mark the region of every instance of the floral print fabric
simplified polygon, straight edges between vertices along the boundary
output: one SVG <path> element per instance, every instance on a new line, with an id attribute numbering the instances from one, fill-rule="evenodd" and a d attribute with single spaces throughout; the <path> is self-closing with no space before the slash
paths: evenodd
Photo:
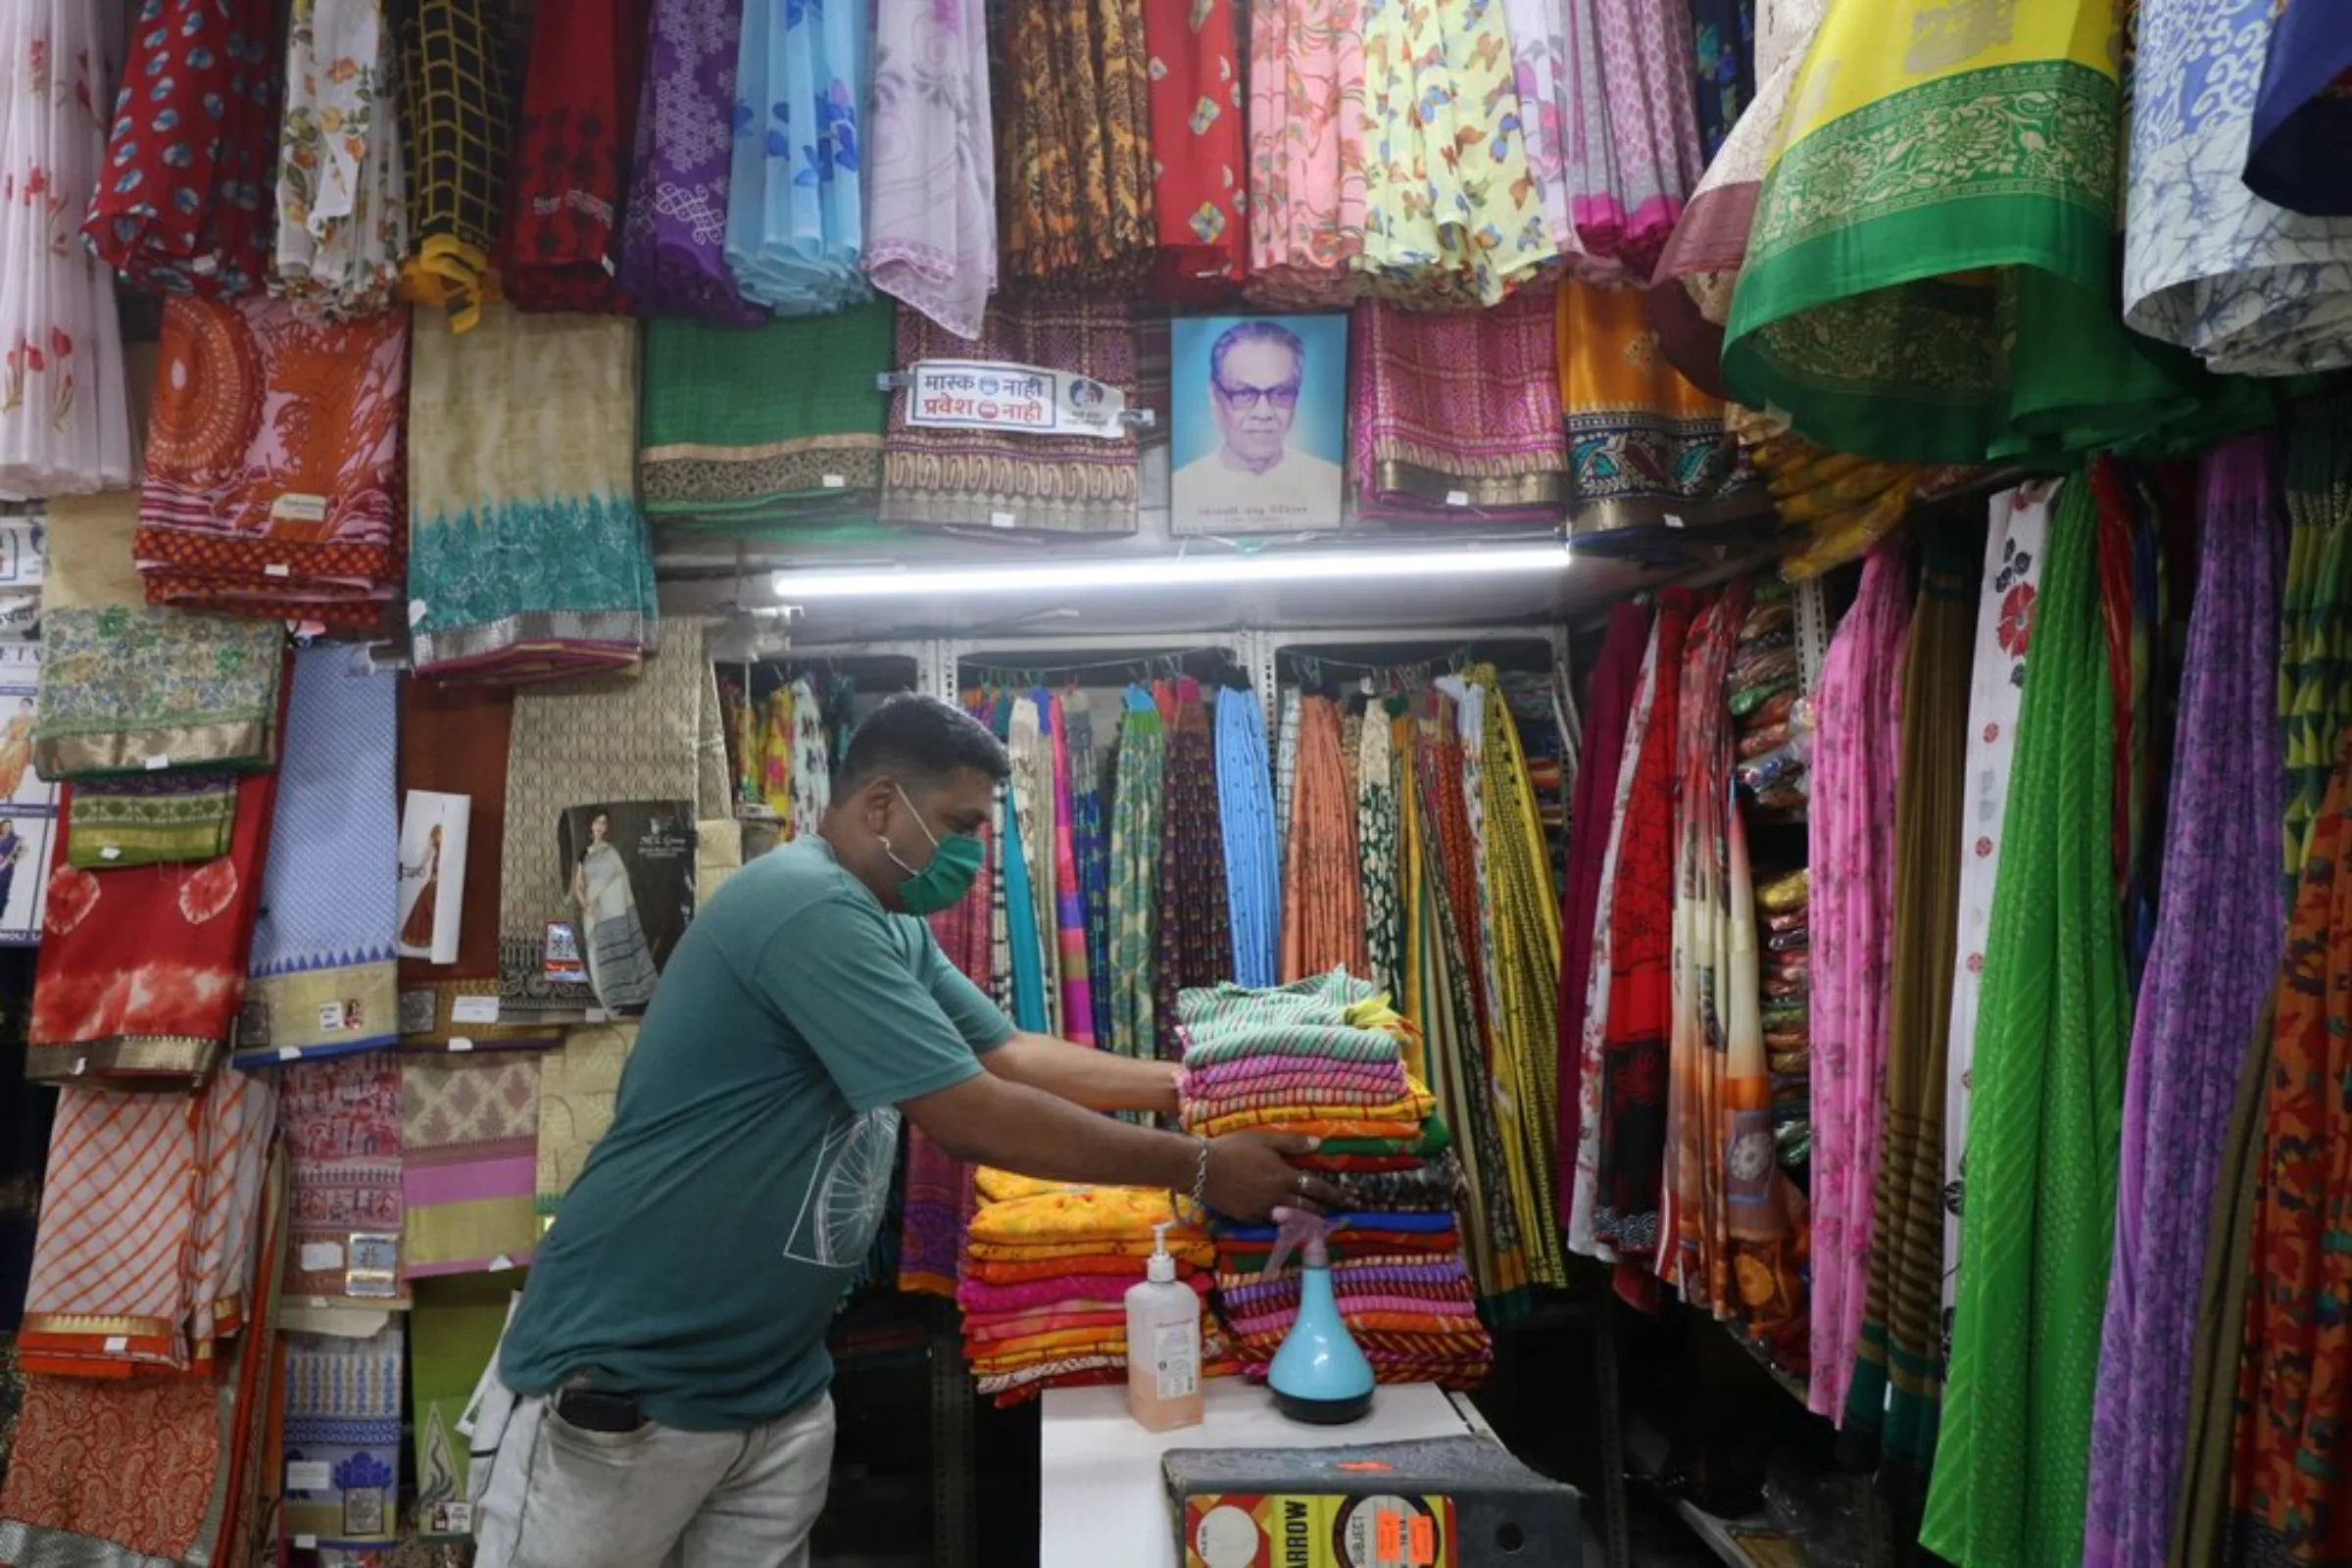
<path id="1" fill-rule="evenodd" d="M 849 0 L 798 0 L 791 5 L 747 4 L 740 42 L 725 256 L 745 298 L 784 315 L 822 314 L 864 296 L 861 118 L 866 100 L 869 41 L 867 9 Z"/>
<path id="2" fill-rule="evenodd" d="M 501 280 L 506 297 L 522 310 L 596 313 L 617 309 L 623 302 L 615 286 L 619 217 L 631 164 L 650 0 L 576 0 L 538 14 L 512 165 Z"/>
<path id="3" fill-rule="evenodd" d="M 998 281 L 997 178 L 985 0 L 946 0 L 928 5 L 878 6 L 875 18 L 864 265 L 873 287 L 921 313 L 954 337 L 977 337 L 987 302 Z"/>
<path id="4" fill-rule="evenodd" d="M 1249 135 L 1250 295 L 1260 303 L 1309 307 L 1347 302 L 1361 285 L 1351 267 L 1362 248 L 1365 220 L 1364 142 L 1365 61 L 1362 34 L 1362 0 L 1281 0 L 1250 9 Z"/>
<path id="5" fill-rule="evenodd" d="M 45 496 L 119 487 L 128 482 L 133 468 L 124 368 L 111 276 L 78 241 L 79 202 L 99 184 L 106 143 L 104 92 L 120 50 L 110 50 L 98 9 L 81 0 L 30 0 L 0 15 L 0 255 L 8 259 L 0 306 L 0 495 Z"/>
<path id="6" fill-rule="evenodd" d="M 1146 1059 L 1156 1058 L 1156 971 L 1158 956 L 1160 850 L 1163 836 L 1165 732 L 1158 710 L 1141 688 L 1128 690 L 1114 767 L 1109 874 L 1110 965 L 1106 981 L 1111 1006 L 1110 1028 L 1103 1044 L 1120 1054 Z"/>
<path id="7" fill-rule="evenodd" d="M 109 136 L 106 166 L 81 229 L 94 254 L 143 289 L 228 298 L 260 289 L 270 251 L 270 161 L 277 125 L 276 87 L 283 61 L 274 46 L 275 0 L 145 0 L 131 28 L 128 58 Z"/>
<path id="8" fill-rule="evenodd" d="M 1244 104 L 1233 5 L 1213 3 L 1184 6 L 1148 4 L 1143 10 L 1150 88 L 1152 194 L 1158 254 L 1154 269 L 1154 293 L 1169 299 L 1216 298 L 1240 282 L 1246 266 Z"/>
<path id="9" fill-rule="evenodd" d="M 1003 131 L 998 144 L 1005 282 L 1116 290 L 1141 278 L 1151 263 L 1156 230 L 1152 202 L 1149 56 L 1140 0 L 1045 0 L 1005 8 L 995 101 Z"/>
<path id="10" fill-rule="evenodd" d="M 286 96 L 278 153 L 275 245 L 269 279 L 270 292 L 311 315 L 367 315 L 384 310 L 392 298 L 409 243 L 406 157 L 395 114 L 392 87 L 399 50 L 383 0 L 295 0 L 290 15 L 286 67 Z"/>

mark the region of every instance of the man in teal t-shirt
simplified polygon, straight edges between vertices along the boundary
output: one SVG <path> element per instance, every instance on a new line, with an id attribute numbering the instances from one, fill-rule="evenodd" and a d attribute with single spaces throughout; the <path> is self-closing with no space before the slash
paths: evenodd
<path id="1" fill-rule="evenodd" d="M 1135 1126 L 1095 1111 L 1176 1109 L 1174 1070 L 1018 1031 L 942 954 L 920 916 L 950 907 L 967 892 L 982 858 L 977 833 L 1009 764 L 987 728 L 945 703 L 911 696 L 888 703 L 854 736 L 821 832 L 751 862 L 700 912 L 667 961 L 621 1082 L 614 1115 L 539 1250 L 472 1433 L 480 1568 L 796 1568 L 824 1498 L 834 1431 L 824 1332 L 883 1214 L 903 1112 L 955 1156 L 1036 1176 L 1197 1193 L 1223 1212 L 1259 1219 L 1278 1201 L 1317 1207 L 1338 1196 L 1286 1161 L 1310 1141 L 1242 1133 L 1210 1142 Z"/>

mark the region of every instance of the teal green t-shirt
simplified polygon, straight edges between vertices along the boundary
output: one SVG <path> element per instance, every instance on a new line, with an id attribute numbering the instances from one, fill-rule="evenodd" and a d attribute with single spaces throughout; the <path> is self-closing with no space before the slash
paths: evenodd
<path id="1" fill-rule="evenodd" d="M 649 1419 L 689 1431 L 745 1431 L 788 1414 L 824 1390 L 832 1372 L 823 1337 L 850 1276 L 864 1260 L 888 1198 L 903 1102 L 956 1085 L 980 1071 L 976 1056 L 1010 1038 L 1014 1025 L 945 958 L 923 921 L 890 913 L 811 837 L 749 863 L 698 914 L 669 957 L 620 1083 L 614 1115 L 538 1250 L 525 1295 L 500 1353 L 503 1379 L 519 1394 L 545 1394 L 580 1375 L 599 1390 L 638 1396 Z"/>

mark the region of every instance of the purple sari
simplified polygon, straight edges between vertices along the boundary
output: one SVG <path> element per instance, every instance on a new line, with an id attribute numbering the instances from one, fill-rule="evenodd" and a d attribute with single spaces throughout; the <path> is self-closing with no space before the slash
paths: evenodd
<path id="1" fill-rule="evenodd" d="M 634 154 L 634 170 L 621 236 L 618 283 L 642 315 L 688 316 L 748 326 L 764 317 L 739 295 L 724 254 L 742 0 L 654 0 Z"/>

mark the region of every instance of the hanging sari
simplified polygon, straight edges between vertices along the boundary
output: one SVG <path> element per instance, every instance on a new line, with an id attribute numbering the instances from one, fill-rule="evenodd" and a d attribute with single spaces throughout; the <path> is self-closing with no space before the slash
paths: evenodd
<path id="1" fill-rule="evenodd" d="M 884 446 L 884 522 L 1082 533 L 1133 533 L 1138 525 L 1142 466 L 1139 442 L 1131 426 L 1109 438 L 916 427 L 906 420 L 906 391 L 894 395 Z M 1137 336 L 1132 305 L 1124 300 L 1036 299 L 993 304 L 976 342 L 965 342 L 914 313 L 900 313 L 897 324 L 897 367 L 943 359 L 1000 361 L 1069 371 L 1116 388 L 1133 407 L 1137 392 Z"/>
<path id="2" fill-rule="evenodd" d="M 1755 80 L 1753 55 L 1754 0 L 1692 0 L 1690 12 L 1701 148 L 1704 158 L 1713 159 L 1754 96 Z"/>
<path id="3" fill-rule="evenodd" d="M 1149 59 L 1141 0 L 1053 0 L 1004 9 L 992 99 L 1001 132 L 997 139 L 1004 282 L 1119 293 L 1142 278 L 1152 262 L 1153 233 Z"/>
<path id="4" fill-rule="evenodd" d="M 275 228 L 270 169 L 278 125 L 277 87 L 285 57 L 276 32 L 276 0 L 144 0 L 131 26 L 129 51 L 120 82 L 104 171 L 81 223 L 81 235 L 94 256 L 142 290 L 227 299 L 258 291 L 264 283 Z M 60 200 L 80 201 L 83 192 L 59 186 Z"/>
<path id="5" fill-rule="evenodd" d="M 68 835 L 56 836 L 28 1036 L 27 1077 L 46 1082 L 77 1081 L 162 1089 L 192 1089 L 204 1081 L 234 1033 L 244 991 L 276 783 L 274 771 L 247 775 L 240 781 L 229 854 L 196 868 L 170 863 L 97 872 L 73 868 L 67 857 Z M 62 805 L 70 815 L 73 786 L 67 785 Z"/>
<path id="6" fill-rule="evenodd" d="M 0 24 L 0 94 L 7 106 L 0 129 L 0 257 L 7 257 L 5 308 L 0 308 L 0 495 L 52 496 L 122 487 L 131 481 L 136 458 L 125 398 L 144 400 L 147 390 L 126 373 L 112 276 L 79 241 L 80 201 L 99 186 L 107 140 L 105 90 L 122 57 L 115 8 L 93 7 L 80 0 L 46 0 L 11 7 Z M 60 193 L 55 202 L 35 198 L 43 188 Z"/>
<path id="7" fill-rule="evenodd" d="M 2279 713 L 2288 788 L 2282 836 L 2288 898 L 2302 873 L 2309 823 L 2316 817 L 2342 735 L 2352 720 L 2352 400 L 2339 395 L 2308 401 L 2298 409 L 2286 442 L 2285 502 L 2291 525 L 2281 612 Z"/>
<path id="8" fill-rule="evenodd" d="M 642 91 L 637 111 L 633 166 L 622 222 L 616 283 L 642 313 L 752 325 L 761 315 L 742 299 L 723 257 L 731 166 L 730 151 L 743 0 L 653 0 Z M 883 16 L 904 15 L 906 8 L 892 7 Z"/>
<path id="9" fill-rule="evenodd" d="M 1648 288 L 1648 313 L 1663 358 L 1693 385 L 1713 398 L 1726 397 L 1722 366 L 1724 331 L 1737 279 L 1746 258 L 1763 179 L 1788 113 L 1796 74 L 1829 9 L 1830 0 L 1761 0 L 1754 65 L 1757 85 L 1753 99 L 1711 160 L 1668 240 Z"/>
<path id="10" fill-rule="evenodd" d="M 1572 21 L 1569 7 L 1544 0 L 1501 0 L 1513 60 L 1513 82 L 1519 99 L 1526 160 L 1551 242 L 1569 269 L 1580 275 L 1614 265 L 1588 257 L 1576 229 L 1570 188 L 1572 160 L 1581 165 L 1588 137 L 1597 143 L 1606 141 L 1598 125 L 1586 122 L 1586 89 L 1570 51 Z M 1593 93 L 1591 110 L 1598 115 L 1598 95 Z"/>
<path id="11" fill-rule="evenodd" d="M 985 0 L 950 0 L 942 5 L 877 7 L 874 26 L 864 265 L 873 287 L 920 313 L 955 337 L 976 338 L 998 276 L 996 156 Z"/>
<path id="12" fill-rule="evenodd" d="M 1109 900 L 1109 848 L 1104 816 L 1103 787 L 1104 771 L 1094 742 L 1093 717 L 1085 702 L 1074 697 L 1065 701 L 1064 718 L 1070 763 L 1074 854 L 1077 859 L 1085 930 L 1092 1011 L 1092 1043 L 1107 1050 L 1112 1047 Z"/>
<path id="13" fill-rule="evenodd" d="M 1051 700 L 1042 689 L 1013 698 L 1008 722 L 1007 751 L 1012 770 L 1009 784 L 1030 905 L 1028 913 L 1040 951 L 1040 975 L 1047 1019 L 1044 1032 L 1060 1035 L 1065 1003 L 1059 936 L 1055 849 L 1059 816 L 1054 786 L 1053 752 L 1048 711 Z"/>
<path id="14" fill-rule="evenodd" d="M 1298 771 L 1294 789 L 1291 829 L 1285 849 L 1280 916 L 1281 979 L 1287 983 L 1341 969 L 1361 980 L 1371 970 L 1365 941 L 1362 866 L 1341 745 L 1339 710 L 1330 697 L 1314 696 L 1301 702 Z M 1254 709 L 1255 701 L 1245 694 L 1240 698 Z"/>
<path id="15" fill-rule="evenodd" d="M 1963 1272 L 1937 1449 L 1921 1543 L 1956 1562 L 2072 1562 L 2082 1556 L 2091 1405 L 2112 1231 L 2129 1007 L 2109 840 L 2113 799 L 2111 703 L 2095 581 L 2095 512 L 2087 485 L 2061 492 L 2021 713 L 2009 830 L 1990 924 L 1969 1133 L 1970 1199 L 1963 1215 Z"/>
<path id="16" fill-rule="evenodd" d="M 136 500 L 131 492 L 110 492 L 94 498 L 59 501 L 51 508 L 41 620 L 41 682 L 36 698 L 31 765 L 43 779 L 64 780 L 190 767 L 266 769 L 276 756 L 284 631 L 281 624 L 147 607 L 134 565 Z"/>
<path id="17" fill-rule="evenodd" d="M 1147 1060 L 1157 1058 L 1155 1020 L 1158 953 L 1160 851 L 1163 837 L 1165 731 L 1148 691 L 1132 686 L 1125 693 L 1112 784 L 1109 881 L 1111 1028 L 1106 1043 L 1120 1054 Z"/>
<path id="18" fill-rule="evenodd" d="M 412 364 L 408 482 L 411 523 L 410 622 L 416 670 L 439 677 L 494 678 L 513 683 L 634 667 L 654 640 L 657 618 L 650 541 L 635 497 L 637 328 L 633 322 L 572 316 L 534 316 L 492 305 L 461 341 L 434 331 L 418 335 Z"/>
<path id="19" fill-rule="evenodd" d="M 395 797 L 399 678 L 346 645 L 317 643 L 293 656 L 287 742 L 272 808 L 268 865 L 253 939 L 249 985 L 232 1061 L 238 1068 L 378 1049 L 397 1040 L 399 825 Z"/>
<path id="20" fill-rule="evenodd" d="M 725 255 L 745 299 L 784 315 L 823 314 L 865 296 L 867 286 L 859 266 L 863 242 L 859 117 L 867 102 L 869 17 L 856 5 L 752 6 L 745 9 L 739 45 L 737 104 L 750 110 L 735 117 Z"/>
<path id="21" fill-rule="evenodd" d="M 1972 634 L 1977 564 L 1952 532 L 1939 530 L 1923 536 L 1920 592 L 1901 657 L 1900 758 L 1894 768 L 1892 912 L 1884 1082 L 1866 1274 L 1842 1410 L 1846 1448 L 1879 1458 L 1880 1491 L 1904 1532 L 1915 1531 L 1933 1458 L 1942 1376 L 1943 1157 L 1953 975 L 1967 796 Z"/>
<path id="22" fill-rule="evenodd" d="M 2016 452 L 2075 450 L 2145 432 L 2191 408 L 2119 329 L 2111 303 L 2118 87 L 2111 0 L 1951 8 L 1936 0 L 1901 0 L 1899 7 L 1835 0 L 1792 88 L 1791 105 L 1765 179 L 1725 336 L 1724 382 L 1740 403 L 1787 410 L 1799 433 L 1834 450 L 1883 459 L 1968 463 Z"/>
<path id="23" fill-rule="evenodd" d="M 1811 1181 L 1813 1231 L 1809 1408 L 1834 1419 L 1843 1416 L 1870 1262 L 1881 1116 L 1881 1080 L 1887 1052 L 1890 926 L 1895 893 L 1897 784 L 1905 639 L 1913 599 L 1904 540 L 1878 545 L 1864 564 L 1862 583 L 1826 656 L 1815 705 L 1819 727 L 1812 760 L 1809 845 Z"/>
<path id="24" fill-rule="evenodd" d="M 1242 282 L 1247 263 L 1248 231 L 1242 217 L 1246 178 L 1243 82 L 1239 74 L 1235 9 L 1228 4 L 1143 7 L 1142 23 L 1148 54 L 1152 202 L 1157 252 L 1152 274 L 1154 297 L 1173 300 L 1215 300 Z"/>
<path id="25" fill-rule="evenodd" d="M 2352 182 L 2338 162 L 2341 150 L 2352 143 L 2352 18 L 2319 0 L 2283 0 L 2273 25 L 2261 90 L 2255 102 L 2244 181 L 2255 194 L 2284 209 L 2315 217 L 2352 217 Z"/>
<path id="26" fill-rule="evenodd" d="M 1251 7 L 1249 17 L 1249 293 L 1257 304 L 1309 308 L 1343 304 L 1355 297 L 1361 281 L 1351 265 L 1363 246 L 1365 221 L 1364 137 L 1365 67 L 1360 0 L 1279 0 Z"/>
<path id="27" fill-rule="evenodd" d="M 276 619 L 314 619 L 361 632 L 377 629 L 401 576 L 409 318 L 405 309 L 340 322 L 308 322 L 290 305 L 258 297 L 229 304 L 176 297 L 165 307 L 161 369 L 153 402 L 135 552 L 148 602 Z"/>
<path id="28" fill-rule="evenodd" d="M 1060 1037 L 1082 1045 L 1096 1045 L 1091 956 L 1087 936 L 1083 884 L 1079 864 L 1067 719 L 1068 701 L 1057 695 L 1043 705 L 1050 727 L 1051 779 L 1054 802 L 1054 823 L 1052 863 L 1054 922 L 1060 990 Z"/>
<path id="29" fill-rule="evenodd" d="M 2127 1074 L 2117 1215 L 2092 1433 L 2086 1568 L 2153 1562 L 2163 1557 L 2178 1499 L 2204 1258 L 2200 1222 L 2210 1213 L 2247 1023 L 2274 980 L 2284 938 L 2268 846 L 2279 792 L 2276 683 L 2276 571 L 2281 523 L 2271 443 L 2249 436 L 2218 450 L 2206 460 L 2190 638 L 2180 698 L 2159 923 L 2139 1002 Z"/>
<path id="30" fill-rule="evenodd" d="M 465 1055 L 407 1055 L 399 1058 L 402 1265 L 408 1278 L 489 1271 L 529 1262 L 538 1234 L 534 1206 L 541 1059 L 539 1053 L 510 1051 Z"/>
<path id="31" fill-rule="evenodd" d="M 469 331 L 479 319 L 482 305 L 498 296 L 499 280 L 492 262 L 505 218 L 512 117 L 502 9 L 485 0 L 412 0 L 402 36 L 402 118 L 408 133 L 408 163 L 413 174 L 410 226 L 416 250 L 403 268 L 403 291 L 412 302 L 447 309 L 453 331 Z"/>
<path id="32" fill-rule="evenodd" d="M 1531 290 L 1495 309 L 1418 314 L 1384 302 L 1365 302 L 1355 309 L 1350 380 L 1349 466 L 1357 512 L 1365 519 L 1482 521 L 1555 514 L 1566 494 L 1568 452 L 1562 432 L 1550 302 L 1542 290 Z"/>
<path id="33" fill-rule="evenodd" d="M 284 1275 L 284 1289 L 300 1297 L 344 1298 L 354 1270 L 368 1266 L 344 1247 L 353 1232 L 402 1236 L 393 1279 L 381 1281 L 385 1301 L 406 1300 L 406 1217 L 403 1199 L 403 1073 L 399 1059 L 389 1053 L 375 1052 L 293 1062 L 278 1073 L 277 1125 L 288 1153 L 290 1183 L 300 1196 L 290 1225 L 293 1251 Z"/>
<path id="34" fill-rule="evenodd" d="M 2283 376 L 2352 365 L 2352 217 L 2309 217 L 2277 207 L 2251 190 L 2243 179 L 2277 0 L 2142 0 L 2137 21 L 2138 55 L 2131 118 L 2132 152 L 2124 285 L 2127 322 L 2137 331 L 2192 351 L 2219 372 Z"/>
<path id="35" fill-rule="evenodd" d="M 1224 687 L 1216 693 L 1215 729 L 1219 814 L 1233 946 L 1233 979 L 1243 987 L 1263 988 L 1322 973 L 1333 965 L 1324 963 L 1294 973 L 1288 961 L 1302 893 L 1279 846 L 1271 763 L 1267 755 L 1263 709 L 1252 693 Z"/>
<path id="36" fill-rule="evenodd" d="M 626 305 L 615 284 L 620 216 L 635 146 L 635 127 L 652 0 L 577 0 L 537 16 L 533 25 L 519 120 L 513 146 L 500 269 L 503 294 L 520 310 L 604 313 Z"/>
<path id="37" fill-rule="evenodd" d="M 282 1503 L 282 1529 L 341 1549 L 389 1545 L 397 1537 L 403 1380 L 407 1328 L 396 1318 L 371 1336 L 358 1338 L 315 1333 L 290 1333 L 286 1343 L 284 1434 L 288 1479 Z M 322 1484 L 298 1485 L 297 1478 Z"/>
<path id="38" fill-rule="evenodd" d="M 389 309 L 409 248 L 407 158 L 394 106 L 398 44 L 386 0 L 295 0 L 291 8 L 275 197 L 275 241 L 268 282 L 270 293 L 313 317 L 368 316 Z"/>
<path id="39" fill-rule="evenodd" d="M 1755 509 L 1754 474 L 1725 425 L 1722 403 L 1702 394 L 1661 357 L 1640 294 L 1569 280 L 1559 285 L 1556 315 L 1558 395 L 1567 433 L 1570 528 L 1581 533 L 1649 525 L 1705 524 Z"/>
<path id="40" fill-rule="evenodd" d="M 1992 497 L 1971 681 L 1961 860 L 1944 1107 L 1942 1291 L 1944 1359 L 1948 1361 L 1951 1315 L 1956 1303 L 1961 1262 L 1961 1221 L 1970 1104 L 1983 975 L 2003 841 L 2028 655 L 2045 554 L 2054 486 L 2036 482 Z"/>
<path id="41" fill-rule="evenodd" d="M 1578 1150 L 1582 1134 L 1584 1003 L 1593 964 L 1607 846 L 1615 831 L 1614 795 L 1628 742 L 1631 717 L 1648 636 L 1649 615 L 1645 606 L 1624 602 L 1612 610 L 1601 650 L 1590 678 L 1578 753 L 1578 771 L 1569 818 L 1568 858 L 1561 908 L 1562 957 L 1558 981 L 1555 1076 L 1558 1085 L 1555 1188 L 1562 1231 L 1573 1233 Z"/>
<path id="42" fill-rule="evenodd" d="M 2230 1439 L 2226 1562 L 2328 1565 L 2352 1558 L 2352 1515 L 2341 1506 L 2340 1460 L 2345 1363 L 2352 1354 L 2352 1332 L 2334 1303 L 2344 1250 L 2342 1173 L 2331 1152 L 2344 1145 L 2346 1047 L 2352 1040 L 2352 954 L 2347 953 L 2346 868 L 2352 856 L 2352 748 L 2343 749 L 2310 831 L 2310 851 L 2295 904 L 2278 988 L 2270 1070 L 2261 1093 L 2256 1152 L 2241 1167 L 2251 1188 L 2242 1333 L 2235 1361 L 2235 1422 Z"/>
<path id="43" fill-rule="evenodd" d="M 1176 1014 L 1177 996 L 1185 989 L 1217 984 L 1231 978 L 1233 952 L 1212 720 L 1197 680 L 1185 676 L 1175 684 L 1175 718 L 1167 725 L 1163 818 L 1158 859 L 1159 916 L 1154 1041 L 1162 1059 L 1177 1059 L 1182 1054 Z"/>
<path id="44" fill-rule="evenodd" d="M 1369 978 L 1401 1006 L 1404 1001 L 1404 923 L 1401 900 L 1402 863 L 1396 760 L 1391 715 L 1382 705 L 1374 704 L 1360 721 L 1356 753 L 1355 822 Z"/>
<path id="45" fill-rule="evenodd" d="M 887 400 L 876 379 L 892 368 L 892 308 L 875 300 L 827 316 L 774 321 L 751 328 L 658 317 L 645 326 L 638 424 L 638 485 L 644 510 L 652 519 L 741 529 L 778 523 L 871 520 L 880 497 Z"/>
<path id="46" fill-rule="evenodd" d="M 1364 223 L 1361 249 L 1349 263 L 1375 293 L 1422 309 L 1492 307 L 1544 274 L 1558 253 L 1528 164 L 1508 28 L 1502 6 L 1454 0 L 1413 5 L 1405 0 L 1362 0 Z"/>
<path id="47" fill-rule="evenodd" d="M 1691 20 L 1687 0 L 1589 0 L 1594 48 L 1603 88 L 1612 187 L 1608 195 L 1581 203 L 1577 219 L 1584 248 L 1596 255 L 1618 259 L 1632 278 L 1647 278 L 1683 209 L 1684 198 L 1705 168 L 1693 99 Z"/>

